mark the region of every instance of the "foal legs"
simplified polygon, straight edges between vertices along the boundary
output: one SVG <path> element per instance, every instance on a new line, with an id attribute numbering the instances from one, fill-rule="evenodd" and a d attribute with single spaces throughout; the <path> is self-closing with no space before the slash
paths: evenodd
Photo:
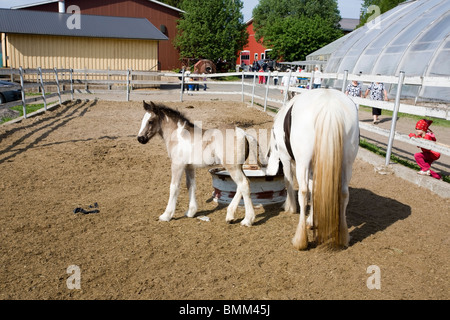
<path id="1" fill-rule="evenodd" d="M 195 213 L 196 213 L 198 208 L 195 195 L 196 186 L 195 177 L 195 168 L 191 165 L 187 165 L 185 170 L 186 178 L 186 185 L 188 189 L 189 197 L 189 208 L 185 215 L 190 218 L 194 217 Z"/>
<path id="2" fill-rule="evenodd" d="M 170 195 L 168 203 L 165 211 L 159 218 L 160 221 L 170 221 L 174 214 L 176 207 L 177 200 L 180 190 L 180 183 L 183 171 L 186 165 L 180 164 L 172 163 L 172 175 L 170 187 Z"/>
<path id="3" fill-rule="evenodd" d="M 234 215 L 241 198 L 242 196 L 244 200 L 245 210 L 245 217 L 241 224 L 242 225 L 250 227 L 253 223 L 255 219 L 255 214 L 252 202 L 250 196 L 250 189 L 248 180 L 242 170 L 242 165 L 241 166 L 228 168 L 231 178 L 233 179 L 237 186 L 236 194 L 227 209 L 226 221 L 231 223 L 234 219 Z"/>

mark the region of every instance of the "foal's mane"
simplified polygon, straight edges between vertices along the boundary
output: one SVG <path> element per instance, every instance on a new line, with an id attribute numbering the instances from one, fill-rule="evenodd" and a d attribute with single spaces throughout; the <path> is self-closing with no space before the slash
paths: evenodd
<path id="1" fill-rule="evenodd" d="M 161 122 L 165 115 L 166 116 L 171 119 L 175 122 L 179 122 L 177 121 L 183 122 L 188 126 L 190 127 L 194 127 L 194 124 L 181 113 L 180 111 L 172 109 L 164 105 L 165 104 L 151 102 L 147 104 L 144 100 L 144 107 L 147 111 L 155 113 Z"/>

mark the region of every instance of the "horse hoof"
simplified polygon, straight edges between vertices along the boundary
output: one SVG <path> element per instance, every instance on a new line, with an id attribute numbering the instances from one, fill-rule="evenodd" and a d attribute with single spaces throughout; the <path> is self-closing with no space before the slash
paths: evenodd
<path id="1" fill-rule="evenodd" d="M 241 221 L 241 225 L 244 226 L 250 227 L 252 226 L 252 222 L 249 221 L 244 219 L 245 220 Z"/>
<path id="2" fill-rule="evenodd" d="M 168 222 L 172 219 L 171 218 L 167 216 L 162 215 L 160 216 L 159 217 L 159 221 L 163 221 Z"/>
<path id="3" fill-rule="evenodd" d="M 300 251 L 305 250 L 308 248 L 308 243 L 307 239 L 300 239 L 296 237 L 295 236 L 292 240 L 292 243 L 295 249 Z"/>

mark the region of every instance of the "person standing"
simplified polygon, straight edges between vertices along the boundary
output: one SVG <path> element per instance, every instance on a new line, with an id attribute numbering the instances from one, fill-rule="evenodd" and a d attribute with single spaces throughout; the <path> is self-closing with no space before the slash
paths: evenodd
<path id="1" fill-rule="evenodd" d="M 348 96 L 357 97 L 361 97 L 362 95 L 362 88 L 358 81 L 354 80 L 346 87 L 346 89 L 345 94 Z M 359 104 L 356 104 L 358 111 L 359 109 Z"/>
<path id="2" fill-rule="evenodd" d="M 274 84 L 276 87 L 278 84 L 279 77 L 278 76 L 278 70 L 275 70 L 273 74 L 273 78 Z"/>
<path id="3" fill-rule="evenodd" d="M 259 78 L 259 84 L 265 84 L 265 77 L 264 75 L 260 75 Z M 264 73 L 264 70 L 262 68 L 257 72 L 261 73 Z"/>
<path id="4" fill-rule="evenodd" d="M 321 88 L 322 76 L 322 74 L 318 67 L 316 65 L 314 73 L 313 89 L 320 88 Z"/>
<path id="5" fill-rule="evenodd" d="M 295 86 L 296 82 L 296 78 L 294 76 L 290 76 L 289 78 L 290 69 L 287 69 L 286 71 L 287 73 L 283 76 L 281 82 L 281 86 L 284 88 L 280 90 L 283 95 L 286 87 L 288 87 Z M 293 98 L 294 94 L 294 92 L 293 92 L 288 89 L 288 93 L 287 97 L 289 100 Z"/>
<path id="6" fill-rule="evenodd" d="M 364 96 L 366 98 L 370 91 L 370 99 L 373 100 L 380 101 L 384 101 L 382 100 L 388 101 L 387 92 L 386 92 L 384 84 L 380 82 L 373 82 L 367 89 Z M 377 124 L 380 122 L 379 117 L 381 115 L 382 111 L 380 108 L 372 107 L 373 124 Z"/>

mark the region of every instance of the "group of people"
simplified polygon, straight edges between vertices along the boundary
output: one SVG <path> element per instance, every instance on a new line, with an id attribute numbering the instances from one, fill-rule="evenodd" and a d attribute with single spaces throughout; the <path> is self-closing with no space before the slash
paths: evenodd
<path id="1" fill-rule="evenodd" d="M 322 74 L 318 67 L 315 67 L 315 70 L 313 74 L 313 79 L 312 88 L 314 89 L 321 88 L 322 76 Z M 297 78 L 291 75 L 285 74 L 282 78 L 281 82 L 281 86 L 283 87 L 290 86 L 295 86 L 297 83 Z M 290 99 L 294 96 L 294 92 L 288 90 L 288 99 Z M 275 83 L 275 78 L 274 76 L 274 81 L 275 85 L 276 85 L 278 81 L 278 77 L 276 74 L 276 81 Z M 299 72 L 303 72 L 300 68 L 296 71 Z M 282 89 L 280 93 L 284 94 L 284 89 Z M 287 69 L 288 74 L 292 70 L 288 69 Z"/>
<path id="2" fill-rule="evenodd" d="M 199 83 L 200 77 L 203 77 L 204 84 L 203 85 L 203 90 L 206 91 L 207 89 L 207 83 L 206 85 L 207 78 L 202 75 L 199 74 L 194 72 L 192 75 L 190 71 L 186 72 L 185 80 L 186 82 L 184 88 L 183 86 L 183 91 L 185 90 L 185 86 L 188 90 L 188 95 L 193 95 L 192 91 L 199 91 L 199 87 L 200 87 Z"/>
<path id="3" fill-rule="evenodd" d="M 366 90 L 364 94 L 365 99 L 370 93 L 370 99 L 380 101 L 388 101 L 387 92 L 383 83 L 379 82 L 372 82 Z M 362 97 L 362 88 L 358 81 L 354 80 L 347 86 L 345 93 L 348 95 L 355 97 Z M 378 124 L 380 121 L 379 117 L 382 111 L 380 108 L 372 107 L 373 124 Z"/>

